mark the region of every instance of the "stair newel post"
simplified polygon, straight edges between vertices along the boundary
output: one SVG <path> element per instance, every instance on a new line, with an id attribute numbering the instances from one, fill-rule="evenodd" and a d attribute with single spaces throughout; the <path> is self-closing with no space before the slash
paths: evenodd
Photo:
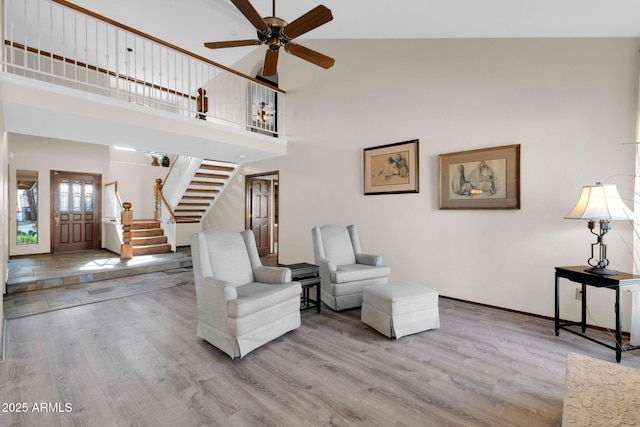
<path id="1" fill-rule="evenodd" d="M 123 243 L 121 246 L 121 259 L 131 259 L 133 256 L 133 247 L 131 243 L 131 229 L 133 221 L 133 213 L 131 209 L 132 205 L 130 202 L 124 202 L 122 205 L 123 208 L 121 220 L 123 231 Z"/>
<path id="2" fill-rule="evenodd" d="M 160 220 L 160 215 L 161 203 L 160 194 L 162 190 L 163 185 L 162 183 L 162 179 L 158 178 L 154 181 L 156 182 L 154 189 L 155 202 L 154 219 L 156 221 Z"/>

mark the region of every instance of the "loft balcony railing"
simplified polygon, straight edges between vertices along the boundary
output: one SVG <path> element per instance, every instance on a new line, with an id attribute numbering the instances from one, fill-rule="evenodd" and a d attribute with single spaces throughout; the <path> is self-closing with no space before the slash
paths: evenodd
<path id="1" fill-rule="evenodd" d="M 284 135 L 283 114 L 278 115 L 276 109 L 284 110 L 284 92 L 199 56 L 61 0 L 4 0 L 4 46 L 2 69 L 6 72 L 181 115 L 274 136 Z"/>

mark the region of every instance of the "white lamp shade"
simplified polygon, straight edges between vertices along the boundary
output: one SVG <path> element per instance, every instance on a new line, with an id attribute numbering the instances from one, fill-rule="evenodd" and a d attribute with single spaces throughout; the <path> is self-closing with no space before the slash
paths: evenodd
<path id="1" fill-rule="evenodd" d="M 583 186 L 582 192 L 576 205 L 564 218 L 571 219 L 602 220 L 621 220 L 634 219 L 635 215 L 622 201 L 615 185 L 605 185 L 597 183 L 595 186 Z"/>

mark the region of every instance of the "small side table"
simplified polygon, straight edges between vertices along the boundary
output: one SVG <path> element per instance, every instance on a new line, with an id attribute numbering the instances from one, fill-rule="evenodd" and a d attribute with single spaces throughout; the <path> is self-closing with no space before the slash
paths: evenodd
<path id="1" fill-rule="evenodd" d="M 637 275 L 621 272 L 613 276 L 609 276 L 599 275 L 587 272 L 588 266 L 571 266 L 567 267 L 555 267 L 555 333 L 558 337 L 560 329 L 562 329 L 604 346 L 615 351 L 617 363 L 621 360 L 622 351 L 634 350 L 640 349 L 640 345 L 622 346 L 622 338 L 620 308 L 620 289 L 630 285 L 637 285 L 640 281 L 640 275 Z M 586 321 L 587 315 L 587 286 L 610 289 L 615 291 L 615 301 L 613 306 L 615 317 L 615 341 L 613 344 L 597 339 L 586 334 L 587 325 Z M 560 317 L 560 304 L 559 289 L 560 277 L 581 284 L 582 298 L 581 302 L 582 304 L 581 321 L 562 321 Z M 571 328 L 573 326 L 580 326 L 581 332 Z"/>
<path id="2" fill-rule="evenodd" d="M 319 275 L 319 267 L 316 265 L 305 263 L 296 263 L 298 264 L 285 265 L 292 271 L 292 281 L 296 281 L 300 282 L 303 290 L 301 298 L 301 311 L 309 309 L 316 308 L 319 314 L 321 310 L 320 294 L 321 282 Z M 314 300 L 310 296 L 310 289 L 316 286 L 316 295 Z"/>

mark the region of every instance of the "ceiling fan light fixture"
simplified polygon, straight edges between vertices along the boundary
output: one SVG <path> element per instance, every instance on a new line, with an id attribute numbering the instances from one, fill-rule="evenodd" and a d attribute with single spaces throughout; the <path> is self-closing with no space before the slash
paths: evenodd
<path id="1" fill-rule="evenodd" d="M 334 19 L 330 10 L 324 5 L 317 6 L 290 23 L 276 16 L 275 9 L 275 0 L 273 0 L 273 16 L 262 18 L 252 5 L 249 0 L 229 0 L 251 23 L 257 31 L 258 40 L 247 40 L 205 43 L 206 47 L 213 49 L 221 48 L 264 44 L 268 47 L 263 68 L 263 75 L 268 76 L 276 73 L 277 59 L 277 53 L 282 46 L 287 52 L 304 60 L 326 69 L 334 65 L 334 59 L 299 45 L 293 44 L 292 40 Z"/>
<path id="2" fill-rule="evenodd" d="M 272 32 L 275 28 L 279 33 L 280 29 L 281 29 L 288 25 L 288 22 L 280 18 L 273 16 L 271 17 L 264 17 L 263 19 L 265 23 L 269 26 Z"/>

